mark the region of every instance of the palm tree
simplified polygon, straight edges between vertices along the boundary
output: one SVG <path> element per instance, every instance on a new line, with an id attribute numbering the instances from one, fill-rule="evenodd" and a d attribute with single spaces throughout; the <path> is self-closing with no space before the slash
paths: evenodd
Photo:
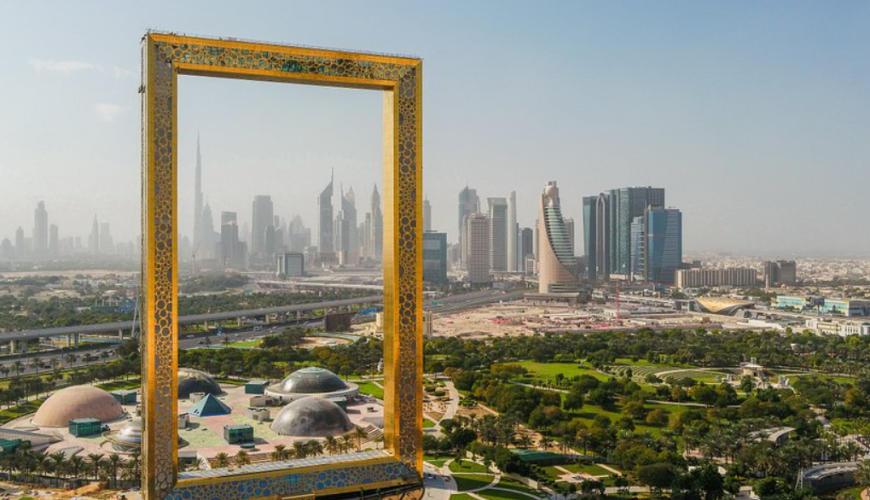
<path id="1" fill-rule="evenodd" d="M 102 463 L 103 454 L 89 454 L 88 458 L 91 464 L 91 470 L 93 474 L 93 477 L 95 480 L 98 479 L 99 473 Z"/>
<path id="2" fill-rule="evenodd" d="M 357 427 L 353 432 L 353 435 L 356 440 L 357 444 L 357 451 L 360 451 L 362 447 L 362 440 L 368 436 L 367 432 L 361 427 Z"/>
<path id="3" fill-rule="evenodd" d="M 22 362 L 20 360 L 16 360 L 13 364 L 13 369 L 14 369 L 16 373 L 16 377 L 19 376 L 24 366 Z"/>
<path id="4" fill-rule="evenodd" d="M 244 450 L 239 450 L 235 457 L 235 462 L 237 466 L 242 466 L 251 464 L 251 460 L 248 453 Z"/>
<path id="5" fill-rule="evenodd" d="M 533 444 L 533 440 L 531 436 L 527 434 L 522 434 L 518 440 L 518 444 L 520 448 L 526 449 L 530 448 Z"/>
<path id="6" fill-rule="evenodd" d="M 108 461 L 106 462 L 106 466 L 110 475 L 112 479 L 112 484 L 117 488 L 117 477 L 123 460 L 117 453 L 113 453 L 108 457 Z"/>
<path id="7" fill-rule="evenodd" d="M 8 377 L 9 371 L 10 373 L 10 369 L 8 366 L 4 365 L 0 365 L 0 373 L 2 373 L 4 377 Z"/>
<path id="8" fill-rule="evenodd" d="M 319 440 L 313 439 L 306 442 L 305 445 L 309 456 L 316 457 L 322 455 L 324 450 L 322 444 Z"/>
<path id="9" fill-rule="evenodd" d="M 221 452 L 216 454 L 214 458 L 214 463 L 216 468 L 225 468 L 229 466 L 229 456 L 226 452 Z"/>
<path id="10" fill-rule="evenodd" d="M 858 466 L 858 468 L 855 474 L 855 478 L 859 485 L 866 487 L 870 487 L 870 460 L 863 460 Z"/>
<path id="11" fill-rule="evenodd" d="M 298 459 L 302 459 L 308 457 L 308 451 L 305 445 L 302 441 L 297 441 L 293 443 L 294 452 L 294 456 Z"/>
<path id="12" fill-rule="evenodd" d="M 81 471 L 85 468 L 85 462 L 83 458 L 77 455 L 70 458 L 69 463 L 69 471 L 71 476 L 77 481 L 79 480 Z"/>
<path id="13" fill-rule="evenodd" d="M 49 458 L 54 462 L 54 466 L 55 476 L 59 479 L 63 476 L 67 464 L 66 461 L 66 455 L 62 452 L 56 452 L 49 455 Z"/>
<path id="14" fill-rule="evenodd" d="M 274 461 L 281 461 L 286 460 L 286 456 L 288 455 L 288 451 L 286 450 L 286 446 L 280 444 L 275 446 L 275 450 L 271 454 L 271 459 Z"/>
<path id="15" fill-rule="evenodd" d="M 336 454 L 339 448 L 339 444 L 335 437 L 330 435 L 325 438 L 325 447 L 324 445 L 325 450 L 328 454 L 332 455 Z"/>

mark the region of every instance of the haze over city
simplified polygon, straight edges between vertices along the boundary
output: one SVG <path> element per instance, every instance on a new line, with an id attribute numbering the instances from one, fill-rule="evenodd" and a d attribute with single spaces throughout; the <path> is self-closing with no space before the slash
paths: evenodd
<path id="1" fill-rule="evenodd" d="M 456 241 L 456 199 L 466 182 L 484 198 L 517 192 L 519 226 L 534 226 L 540 190 L 549 179 L 559 181 L 564 214 L 580 223 L 582 197 L 620 186 L 660 186 L 668 189 L 668 204 L 682 209 L 686 252 L 717 251 L 778 256 L 868 255 L 870 233 L 861 230 L 870 201 L 863 193 L 868 171 L 870 118 L 870 64 L 863 51 L 870 42 L 868 5 L 858 2 L 792 4 L 788 10 L 756 3 L 639 5 L 612 4 L 441 3 L 437 5 L 335 2 L 294 6 L 290 15 L 276 3 L 248 11 L 206 3 L 126 5 L 100 1 L 82 6 L 61 2 L 40 4 L 6 3 L 0 8 L 5 73 L 0 105 L 8 118 L 0 123 L 0 238 L 12 238 L 19 225 L 29 234 L 37 201 L 45 201 L 51 222 L 58 224 L 62 235 L 88 235 L 94 215 L 111 224 L 115 240 L 133 240 L 139 229 L 139 38 L 147 28 L 421 55 L 425 60 L 425 193 L 432 205 L 433 227 Z M 337 180 L 364 198 L 381 179 L 381 97 L 376 93 L 185 78 L 180 87 L 179 171 L 182 233 L 190 232 L 196 131 L 203 137 L 203 190 L 215 210 L 235 210 L 247 221 L 253 194 L 271 194 L 282 217 L 300 214 L 308 226 L 316 225 L 316 198 L 334 167 Z M 262 16 L 272 9 L 283 15 Z"/>

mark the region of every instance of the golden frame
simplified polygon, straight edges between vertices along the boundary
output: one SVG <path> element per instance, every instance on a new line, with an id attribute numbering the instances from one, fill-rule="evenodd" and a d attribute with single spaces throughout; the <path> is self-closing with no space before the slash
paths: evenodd
<path id="1" fill-rule="evenodd" d="M 142 495 L 149 500 L 191 500 L 277 498 L 305 495 L 324 495 L 420 484 L 422 480 L 422 124 L 422 63 L 421 59 L 342 51 L 148 32 L 142 39 L 142 297 L 141 336 L 144 428 L 142 452 Z M 241 468 L 231 475 L 178 473 L 177 433 L 178 249 L 177 234 L 177 75 L 191 75 L 378 90 L 384 92 L 384 300 L 385 450 L 343 455 L 341 459 L 318 459 L 286 462 L 286 468 L 266 471 Z"/>

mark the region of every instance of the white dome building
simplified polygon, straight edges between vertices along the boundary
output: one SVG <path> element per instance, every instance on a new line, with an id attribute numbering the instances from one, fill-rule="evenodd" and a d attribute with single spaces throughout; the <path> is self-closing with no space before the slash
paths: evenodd
<path id="1" fill-rule="evenodd" d="M 325 398 L 345 398 L 349 399 L 359 394 L 359 387 L 355 384 L 346 382 L 332 372 L 323 368 L 315 367 L 306 367 L 292 373 L 281 382 L 268 387 L 265 391 L 266 394 L 279 400 L 283 403 L 287 403 L 310 397 Z"/>

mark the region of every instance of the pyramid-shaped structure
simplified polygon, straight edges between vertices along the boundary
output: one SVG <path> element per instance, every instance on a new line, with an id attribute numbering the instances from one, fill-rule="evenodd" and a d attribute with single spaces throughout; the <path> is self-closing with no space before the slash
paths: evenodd
<path id="1" fill-rule="evenodd" d="M 217 415 L 229 415 L 232 409 L 212 394 L 207 394 L 204 398 L 197 402 L 188 412 L 192 415 L 203 417 Z"/>

